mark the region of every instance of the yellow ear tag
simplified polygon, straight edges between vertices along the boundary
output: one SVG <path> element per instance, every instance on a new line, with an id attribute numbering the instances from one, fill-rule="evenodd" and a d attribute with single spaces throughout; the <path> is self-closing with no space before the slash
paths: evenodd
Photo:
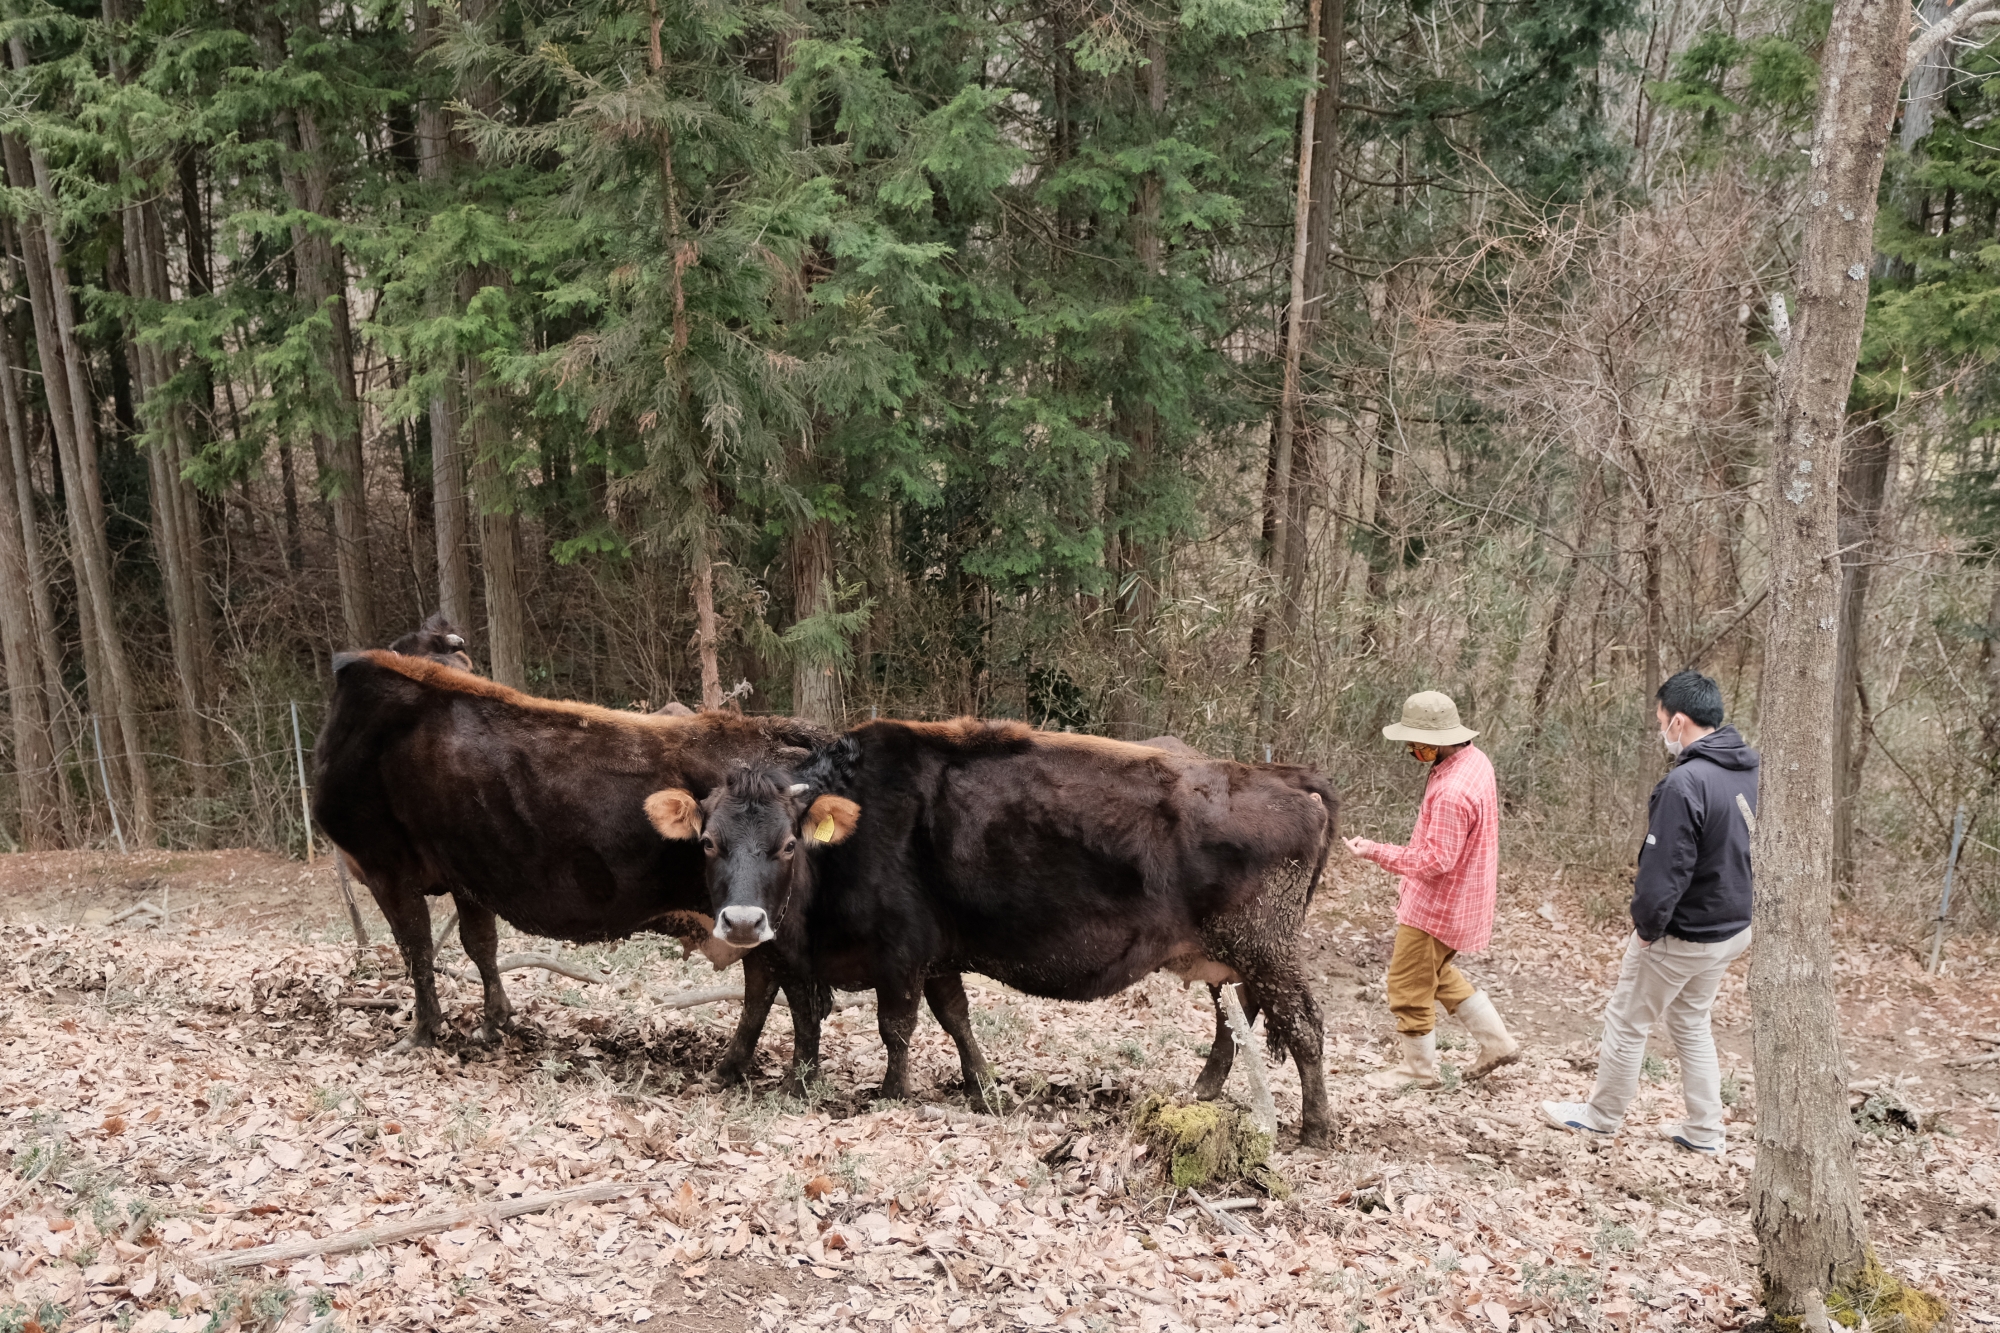
<path id="1" fill-rule="evenodd" d="M 825 816 L 815 828 L 814 837 L 816 841 L 829 844 L 833 842 L 836 831 L 835 820 L 830 816 Z"/>

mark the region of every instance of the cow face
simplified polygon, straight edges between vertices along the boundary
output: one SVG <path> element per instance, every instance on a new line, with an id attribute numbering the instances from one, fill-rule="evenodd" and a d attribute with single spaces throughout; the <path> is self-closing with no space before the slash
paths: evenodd
<path id="1" fill-rule="evenodd" d="M 792 784 L 770 770 L 738 769 L 703 802 L 681 788 L 656 792 L 644 802 L 648 819 L 662 836 L 673 840 L 699 839 L 707 859 L 707 873 L 716 939 L 735 948 L 750 948 L 772 939 L 794 906 L 801 903 L 811 884 L 807 857 L 814 848 L 843 841 L 855 828 L 860 812 L 854 801 L 826 794 L 807 802 L 805 784 Z"/>

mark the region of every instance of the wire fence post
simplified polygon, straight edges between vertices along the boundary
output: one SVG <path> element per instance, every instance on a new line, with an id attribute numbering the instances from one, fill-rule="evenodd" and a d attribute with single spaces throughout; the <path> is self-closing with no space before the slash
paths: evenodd
<path id="1" fill-rule="evenodd" d="M 306 772 L 303 760 L 303 753 L 297 700 L 291 700 L 290 705 L 291 719 L 294 741 L 306 851 L 306 859 L 309 865 L 314 859 L 315 851 Z"/>
<path id="2" fill-rule="evenodd" d="M 93 713 L 92 720 L 96 759 L 105 793 L 113 830 L 121 854 L 127 853 L 127 849 L 116 810 L 101 741 L 101 725 L 99 717 Z"/>
<path id="3" fill-rule="evenodd" d="M 1957 806 L 1952 842 L 1948 859 L 1941 901 L 1937 916 L 1932 948 L 1926 972 L 1933 975 L 1938 971 L 1946 921 L 1951 895 L 1956 862 L 1959 856 L 1965 832 L 1966 818 L 1965 806 L 1962 802 Z"/>

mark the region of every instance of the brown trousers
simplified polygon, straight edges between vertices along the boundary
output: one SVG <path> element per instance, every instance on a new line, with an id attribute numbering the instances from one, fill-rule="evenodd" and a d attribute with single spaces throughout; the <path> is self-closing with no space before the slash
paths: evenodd
<path id="1" fill-rule="evenodd" d="M 1451 962 L 1456 953 L 1428 933 L 1411 926 L 1399 924 L 1387 976 L 1387 994 L 1391 1011 L 1396 1017 L 1399 1034 L 1417 1037 L 1435 1030 L 1435 1004 L 1441 1003 L 1450 1014 L 1477 990 Z"/>

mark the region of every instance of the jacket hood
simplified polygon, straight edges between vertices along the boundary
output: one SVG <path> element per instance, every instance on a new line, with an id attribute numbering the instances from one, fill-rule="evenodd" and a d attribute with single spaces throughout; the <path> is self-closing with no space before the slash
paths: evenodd
<path id="1" fill-rule="evenodd" d="M 1724 725 L 1686 748 L 1678 760 L 1682 765 L 1696 758 L 1705 759 L 1723 768 L 1736 771 L 1748 771 L 1757 769 L 1761 762 L 1759 752 L 1750 748 L 1733 725 Z"/>

